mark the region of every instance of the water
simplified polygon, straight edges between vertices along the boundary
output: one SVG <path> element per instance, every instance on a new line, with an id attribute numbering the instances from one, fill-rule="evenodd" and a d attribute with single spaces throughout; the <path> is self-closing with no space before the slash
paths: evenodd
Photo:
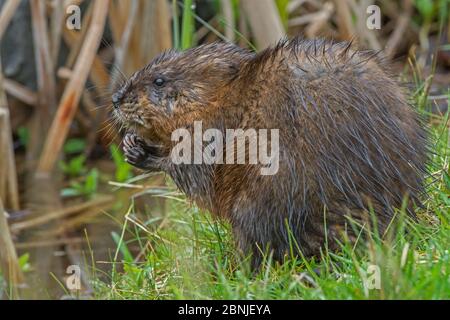
<path id="1" fill-rule="evenodd" d="M 71 215 L 34 228 L 26 229 L 20 232 L 15 242 L 19 257 L 28 253 L 30 270 L 25 273 L 26 285 L 18 291 L 21 299 L 42 299 L 93 298 L 95 294 L 92 281 L 97 280 L 109 282 L 113 259 L 117 247 L 111 235 L 112 232 L 121 233 L 124 217 L 131 203 L 130 196 L 133 190 L 129 189 L 124 189 L 113 192 L 111 186 L 102 186 L 104 193 L 108 192 L 113 201 L 105 207 L 99 207 L 84 213 Z M 31 207 L 35 213 L 33 217 L 55 211 L 61 207 L 59 193 L 47 180 L 38 181 L 39 191 L 30 201 Z M 164 215 L 165 200 L 144 196 L 135 201 L 135 209 L 137 213 L 148 215 L 157 212 Z M 78 219 L 79 225 L 63 229 L 70 219 Z M 152 178 L 152 184 L 159 184 L 163 183 L 161 178 Z M 74 276 L 80 276 L 78 288 L 78 282 L 74 280 Z M 132 247 L 128 247 L 132 252 L 137 250 Z M 74 204 L 65 204 L 65 208 Z M 75 284 L 76 290 L 70 290 Z M 79 199 L 75 202 L 79 205 Z M 28 216 L 25 220 L 32 218 Z"/>

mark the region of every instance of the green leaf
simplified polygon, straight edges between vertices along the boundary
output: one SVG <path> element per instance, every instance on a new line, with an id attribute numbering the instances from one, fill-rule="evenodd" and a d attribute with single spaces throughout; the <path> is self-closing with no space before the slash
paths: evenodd
<path id="1" fill-rule="evenodd" d="M 83 154 L 80 155 L 71 159 L 68 163 L 66 162 L 60 162 L 60 167 L 63 172 L 64 173 L 72 177 L 74 177 L 82 175 L 86 170 L 85 166 L 86 156 Z"/>
<path id="2" fill-rule="evenodd" d="M 287 28 L 288 24 L 288 12 L 287 7 L 289 3 L 289 0 L 276 0 L 276 4 L 279 12 L 280 17 L 284 27 Z"/>
<path id="3" fill-rule="evenodd" d="M 450 175 L 446 172 L 444 171 L 443 179 L 445 184 L 446 189 L 450 191 Z"/>
<path id="4" fill-rule="evenodd" d="M 91 170 L 87 176 L 86 179 L 84 186 L 84 193 L 87 195 L 91 195 L 95 193 L 96 193 L 98 186 L 98 182 L 99 174 L 98 170 L 94 168 L 94 169 Z"/>
<path id="5" fill-rule="evenodd" d="M 27 147 L 29 142 L 29 132 L 28 128 L 24 127 L 19 127 L 17 131 L 18 136 L 20 141 L 23 146 Z"/>
<path id="6" fill-rule="evenodd" d="M 31 269 L 29 261 L 29 253 L 24 253 L 26 254 L 21 255 L 18 260 L 18 263 L 22 271 L 25 272 L 29 271 Z"/>
<path id="7" fill-rule="evenodd" d="M 117 146 L 118 145 L 112 144 L 110 148 L 110 150 L 114 163 L 117 165 L 124 161 L 124 159 Z"/>
<path id="8" fill-rule="evenodd" d="M 74 139 L 68 139 L 64 146 L 64 152 L 67 154 L 74 154 L 79 153 L 84 151 L 86 147 L 86 143 L 83 139 L 78 139 L 74 138 Z"/>
<path id="9" fill-rule="evenodd" d="M 449 195 L 444 193 L 440 193 L 440 198 L 445 205 L 449 206 L 450 204 L 450 200 Z"/>
<path id="10" fill-rule="evenodd" d="M 122 153 L 116 145 L 111 145 L 110 150 L 112 157 L 116 167 L 115 177 L 116 181 L 121 182 L 123 182 L 127 180 L 131 177 L 131 174 L 132 166 L 126 162 Z"/>
<path id="11" fill-rule="evenodd" d="M 433 16 L 434 7 L 433 5 L 433 1 L 431 0 L 415 0 L 415 4 L 417 9 L 420 13 L 423 18 L 427 20 L 431 20 Z"/>
<path id="12" fill-rule="evenodd" d="M 111 235 L 112 237 L 117 246 L 119 246 L 119 250 L 122 254 L 125 262 L 132 263 L 134 262 L 134 259 L 132 255 L 126 245 L 121 239 L 120 235 L 113 231 L 112 230 Z"/>
<path id="13" fill-rule="evenodd" d="M 184 0 L 183 12 L 182 25 L 181 45 L 181 49 L 185 50 L 193 46 L 193 36 L 195 29 L 193 10 L 193 4 L 194 6 L 193 0 Z"/>

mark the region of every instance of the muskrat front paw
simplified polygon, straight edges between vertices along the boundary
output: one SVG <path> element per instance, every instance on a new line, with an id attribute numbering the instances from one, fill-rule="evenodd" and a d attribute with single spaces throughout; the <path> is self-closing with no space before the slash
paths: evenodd
<path id="1" fill-rule="evenodd" d="M 146 170 L 153 170 L 160 169 L 159 161 L 160 159 L 157 154 L 157 147 L 148 144 L 140 137 L 135 134 L 131 133 L 127 133 L 123 140 L 123 149 L 125 156 L 125 160 L 130 164 L 138 168 Z"/>
<path id="2" fill-rule="evenodd" d="M 123 150 L 125 154 L 125 160 L 129 163 L 137 166 L 141 163 L 145 161 L 146 157 L 146 153 L 144 149 L 143 144 L 140 138 L 134 134 L 126 134 L 123 140 Z"/>

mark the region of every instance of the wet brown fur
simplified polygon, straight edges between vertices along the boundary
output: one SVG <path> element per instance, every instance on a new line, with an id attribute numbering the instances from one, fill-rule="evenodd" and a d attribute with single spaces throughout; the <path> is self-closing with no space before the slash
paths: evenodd
<path id="1" fill-rule="evenodd" d="M 334 43 L 323 40 L 282 40 L 275 46 L 256 54 L 227 43 L 208 44 L 182 52 L 169 51 L 161 55 L 132 77 L 121 89 L 121 106 L 115 111 L 117 118 L 149 144 L 159 145 L 161 152 L 149 169 L 166 171 L 185 194 L 217 216 L 230 220 L 238 246 L 246 253 L 252 253 L 256 265 L 261 257 L 260 250 L 269 247 L 280 261 L 290 248 L 289 233 L 290 231 L 305 256 L 318 255 L 327 238 L 329 249 L 337 249 L 342 230 L 347 230 L 348 216 L 361 223 L 368 221 L 368 209 L 372 208 L 377 218 L 379 230 L 383 231 L 394 216 L 394 208 L 400 208 L 406 196 L 408 200 L 407 213 L 414 218 L 414 205 L 419 205 L 427 156 L 426 133 L 417 114 L 407 102 L 405 91 L 389 73 L 388 68 L 376 53 L 355 50 L 351 43 Z M 203 121 L 203 128 L 280 129 L 280 168 L 275 176 L 261 176 L 259 165 L 174 165 L 170 160 L 169 153 L 174 143 L 170 140 L 172 131 L 178 128 L 191 128 L 195 120 Z M 164 88 L 154 88 L 153 80 L 161 75 L 167 80 Z"/>

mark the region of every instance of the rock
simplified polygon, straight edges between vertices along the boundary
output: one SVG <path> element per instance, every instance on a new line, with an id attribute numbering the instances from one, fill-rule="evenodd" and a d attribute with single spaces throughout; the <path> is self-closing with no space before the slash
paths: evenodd
<path id="1" fill-rule="evenodd" d="M 33 46 L 33 39 L 31 21 L 31 15 L 29 1 L 22 0 L 16 12 L 1 41 L 0 52 L 4 75 L 7 78 L 12 79 L 27 86 L 31 89 L 36 90 L 36 77 L 35 62 Z M 0 8 L 2 8 L 6 0 L 0 0 Z"/>

